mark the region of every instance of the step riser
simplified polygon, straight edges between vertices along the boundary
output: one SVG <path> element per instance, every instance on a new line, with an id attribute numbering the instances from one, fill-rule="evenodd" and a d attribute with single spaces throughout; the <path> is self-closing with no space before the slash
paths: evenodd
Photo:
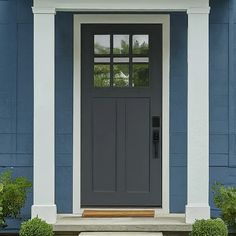
<path id="1" fill-rule="evenodd" d="M 164 235 L 160 232 L 156 233 L 140 232 L 94 232 L 90 233 L 80 233 L 79 236 L 162 236 Z"/>
<path id="2" fill-rule="evenodd" d="M 165 232 L 160 235 L 167 236 L 189 236 L 189 233 L 187 232 Z M 83 235 L 76 233 L 58 233 L 58 232 L 54 235 L 57 236 L 85 236 L 87 235 Z M 135 236 L 135 235 L 139 236 L 144 235 L 144 232 L 140 234 L 136 233 L 136 234 L 134 233 L 133 235 L 127 234 L 129 236 L 129 235 L 131 236 Z M 145 232 L 145 235 L 150 236 L 154 236 L 154 235 L 150 233 L 146 233 Z M 102 234 L 98 234 L 96 235 L 103 236 L 101 235 L 107 236 L 109 236 L 103 233 Z M 91 234 L 91 233 L 86 236 L 96 236 L 95 234 Z M 114 234 L 110 234 L 110 235 L 119 236 Z M 125 236 L 125 232 L 124 234 L 121 235 L 123 236 L 123 235 Z"/>

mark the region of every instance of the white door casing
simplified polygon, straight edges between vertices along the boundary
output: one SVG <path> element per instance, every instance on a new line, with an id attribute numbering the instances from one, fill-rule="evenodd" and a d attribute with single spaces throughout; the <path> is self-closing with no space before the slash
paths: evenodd
<path id="1" fill-rule="evenodd" d="M 153 24 L 161 24 L 163 28 L 163 89 L 163 112 L 162 119 L 163 123 L 162 130 L 162 182 L 162 208 L 157 208 L 158 214 L 169 214 L 169 76 L 170 54 L 170 16 L 166 14 L 164 15 L 157 14 L 151 15 L 136 14 L 130 15 L 129 14 L 115 15 L 110 14 L 102 15 L 91 14 L 89 15 L 75 15 L 74 18 L 74 103 L 73 110 L 74 108 L 73 125 L 73 214 L 81 214 L 82 211 L 81 206 L 81 141 L 81 133 L 81 25 L 84 24 Z"/>

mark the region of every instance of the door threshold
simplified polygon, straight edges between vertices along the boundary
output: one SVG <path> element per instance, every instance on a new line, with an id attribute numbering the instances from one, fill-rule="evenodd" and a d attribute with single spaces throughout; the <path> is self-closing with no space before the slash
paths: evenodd
<path id="1" fill-rule="evenodd" d="M 130 218 L 128 217 L 137 218 L 143 217 L 146 218 L 154 218 L 155 216 L 155 210 L 84 210 L 82 216 L 84 218 Z"/>

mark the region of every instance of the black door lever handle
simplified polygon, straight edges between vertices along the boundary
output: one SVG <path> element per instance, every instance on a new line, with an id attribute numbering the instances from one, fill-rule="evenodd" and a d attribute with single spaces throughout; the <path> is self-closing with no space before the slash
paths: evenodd
<path id="1" fill-rule="evenodd" d="M 158 158 L 159 156 L 159 130 L 153 130 L 153 138 L 154 152 L 154 158 Z"/>

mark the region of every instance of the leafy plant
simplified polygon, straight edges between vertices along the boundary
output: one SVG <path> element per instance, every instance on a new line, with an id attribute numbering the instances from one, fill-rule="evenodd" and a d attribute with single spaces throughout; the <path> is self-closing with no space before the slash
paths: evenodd
<path id="1" fill-rule="evenodd" d="M 10 171 L 6 171 L 1 174 L 0 179 L 1 190 L 0 195 L 0 227 L 6 226 L 5 225 L 5 220 L 3 220 L 7 217 L 11 217 L 15 218 L 19 216 L 21 209 L 24 205 L 26 200 L 27 191 L 32 185 L 27 179 L 23 177 L 13 178 L 12 176 L 12 172 Z"/>
<path id="2" fill-rule="evenodd" d="M 3 185 L 4 184 L 0 183 L 0 228 L 4 226 L 5 223 L 3 215 L 3 203 L 2 205 L 3 200 L 2 195 L 3 189 Z"/>
<path id="3" fill-rule="evenodd" d="M 27 222 L 22 223 L 20 231 L 20 236 L 53 236 L 53 230 L 52 226 L 48 224 L 44 221 L 37 217 L 31 220 L 25 221 Z"/>
<path id="4" fill-rule="evenodd" d="M 226 236 L 228 235 L 228 231 L 226 226 L 222 219 L 210 219 L 208 220 L 197 220 L 193 225 L 193 229 L 191 233 L 189 234 L 192 236 Z"/>
<path id="5" fill-rule="evenodd" d="M 222 218 L 226 223 L 229 227 L 236 227 L 235 218 L 236 220 L 236 188 L 234 187 L 226 187 L 218 183 L 213 186 L 214 199 L 214 203 L 218 209 L 219 208 L 221 211 L 221 216 Z"/>

